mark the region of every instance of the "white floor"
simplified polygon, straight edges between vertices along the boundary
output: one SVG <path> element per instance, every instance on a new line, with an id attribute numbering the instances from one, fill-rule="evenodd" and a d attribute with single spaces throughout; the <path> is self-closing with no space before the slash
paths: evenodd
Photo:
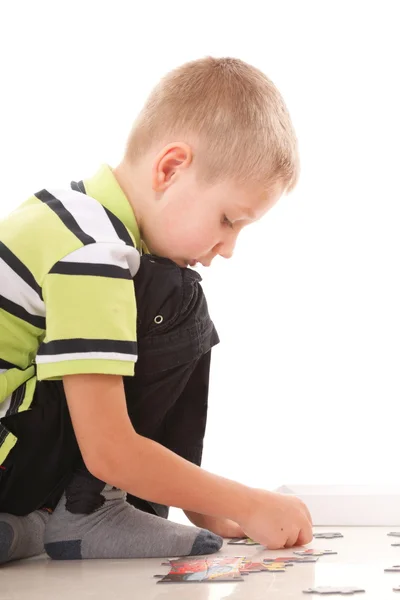
<path id="1" fill-rule="evenodd" d="M 87 599 L 104 600 L 165 600 L 169 598 L 197 600 L 244 599 L 249 600 L 322 598 L 327 597 L 301 593 L 307 588 L 317 586 L 355 586 L 365 589 L 367 593 L 350 596 L 327 596 L 342 598 L 362 598 L 378 600 L 400 597 L 400 592 L 394 592 L 393 587 L 400 585 L 400 573 L 385 573 L 384 569 L 400 563 L 400 547 L 391 547 L 392 543 L 400 542 L 400 538 L 388 537 L 388 531 L 399 531 L 400 528 L 380 527 L 362 528 L 344 527 L 318 528 L 314 531 L 340 531 L 345 538 L 329 540 L 317 539 L 306 547 L 335 550 L 339 554 L 320 557 L 316 564 L 297 564 L 287 568 L 286 573 L 256 573 L 248 575 L 243 582 L 193 583 L 180 584 L 174 583 L 158 584 L 153 574 L 167 574 L 169 568 L 161 565 L 162 559 L 103 560 L 60 562 L 52 561 L 44 556 L 13 563 L 0 567 L 0 600 L 83 600 Z M 225 545 L 218 554 L 230 556 L 246 555 L 255 559 L 292 555 L 291 550 L 269 551 L 262 547 L 229 546 Z"/>

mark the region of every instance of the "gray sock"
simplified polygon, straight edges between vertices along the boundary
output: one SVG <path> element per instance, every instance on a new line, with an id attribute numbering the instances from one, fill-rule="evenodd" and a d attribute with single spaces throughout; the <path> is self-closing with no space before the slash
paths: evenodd
<path id="1" fill-rule="evenodd" d="M 36 511 L 26 516 L 17 516 L 6 513 L 0 513 L 0 564 L 15 560 L 26 558 L 40 554 L 44 552 L 44 534 L 46 522 L 48 521 L 49 515 L 47 511 Z"/>
<path id="2" fill-rule="evenodd" d="M 209 554 L 218 551 L 223 543 L 223 539 L 207 530 L 175 523 L 137 509 L 126 502 L 126 494 L 106 484 L 101 493 L 102 500 L 91 514 L 80 514 L 75 512 L 77 504 L 73 507 L 69 497 L 64 494 L 47 524 L 45 534 L 45 550 L 51 558 L 60 560 L 77 559 L 156 557 L 166 557 Z M 78 493 L 88 498 L 91 494 L 84 490 L 81 477 Z M 77 492 L 75 487 L 74 493 L 76 501 Z"/>

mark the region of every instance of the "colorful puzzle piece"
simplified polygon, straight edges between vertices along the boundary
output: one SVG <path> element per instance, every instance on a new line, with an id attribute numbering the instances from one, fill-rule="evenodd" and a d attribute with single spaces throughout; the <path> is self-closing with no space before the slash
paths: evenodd
<path id="1" fill-rule="evenodd" d="M 301 556 L 320 556 L 337 554 L 337 552 L 329 550 L 308 549 L 304 551 L 294 551 L 294 554 Z"/>
<path id="2" fill-rule="evenodd" d="M 304 590 L 303 593 L 309 593 L 314 594 L 314 593 L 323 595 L 324 594 L 336 594 L 349 595 L 360 592 L 365 592 L 365 590 L 360 588 L 350 587 L 317 587 L 315 588 L 309 588 L 308 590 Z"/>
<path id="3" fill-rule="evenodd" d="M 302 560 L 300 557 L 294 557 L 288 556 L 286 557 L 268 558 L 264 558 L 263 561 L 265 563 L 275 563 L 273 562 L 292 564 L 290 563 L 296 562 Z"/>
<path id="4" fill-rule="evenodd" d="M 387 569 L 384 569 L 385 572 L 400 572 L 400 565 L 396 565 L 392 567 Z"/>
<path id="5" fill-rule="evenodd" d="M 343 538 L 343 535 L 339 532 L 329 532 L 325 533 L 314 533 L 313 537 L 316 539 L 330 539 Z"/>
<path id="6" fill-rule="evenodd" d="M 274 562 L 270 563 L 260 562 L 253 562 L 247 559 L 243 561 L 240 571 L 242 574 L 253 572 L 285 572 L 287 566 L 293 566 L 293 563 Z"/>
<path id="7" fill-rule="evenodd" d="M 228 545 L 261 545 L 250 538 L 232 538 L 228 543 Z"/>
<path id="8" fill-rule="evenodd" d="M 299 563 L 314 563 L 318 561 L 319 557 L 309 555 L 311 556 L 304 556 L 302 557 L 298 556 L 280 557 L 272 559 L 273 558 L 267 558 L 263 559 L 263 562 L 268 562 Z"/>
<path id="9" fill-rule="evenodd" d="M 292 564 L 275 562 L 270 562 L 272 563 L 264 563 L 264 570 L 270 572 L 285 572 L 287 566 L 292 566 Z"/>
<path id="10" fill-rule="evenodd" d="M 161 563 L 161 565 L 170 566 L 174 566 L 174 567 L 183 565 L 187 566 L 192 565 L 197 565 L 198 562 L 207 560 L 209 563 L 220 564 L 224 564 L 232 562 L 234 560 L 238 560 L 242 561 L 246 560 L 246 556 L 237 556 L 233 557 L 227 556 L 205 556 L 201 557 L 195 556 L 185 556 L 180 558 L 174 559 L 167 559 L 167 561 Z"/>
<path id="11" fill-rule="evenodd" d="M 219 557 L 215 558 L 203 558 L 170 560 L 170 572 L 166 575 L 156 575 L 153 577 L 162 578 L 156 583 L 166 583 L 177 582 L 181 583 L 198 582 L 229 581 L 245 581 L 241 575 L 240 568 L 244 557 Z"/>

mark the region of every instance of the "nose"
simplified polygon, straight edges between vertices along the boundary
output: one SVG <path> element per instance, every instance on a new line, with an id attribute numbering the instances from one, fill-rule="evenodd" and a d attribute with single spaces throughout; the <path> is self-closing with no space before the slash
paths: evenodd
<path id="1" fill-rule="evenodd" d="M 217 250 L 216 254 L 218 254 L 222 257 L 228 259 L 232 257 L 235 248 L 237 237 L 238 236 L 233 236 L 228 240 L 223 241 L 225 242 L 221 242 L 217 248 Z"/>
<path id="2" fill-rule="evenodd" d="M 215 256 L 219 255 L 224 258 L 228 259 L 232 257 L 235 248 L 236 242 L 236 235 L 235 238 L 230 240 L 229 242 L 225 241 L 219 243 L 213 248 L 211 257 L 207 263 L 202 262 L 203 266 L 210 266 L 211 263 Z"/>
<path id="3" fill-rule="evenodd" d="M 219 255 L 224 258 L 228 259 L 232 257 L 233 255 L 233 248 L 229 250 L 219 251 Z"/>
<path id="4" fill-rule="evenodd" d="M 216 255 L 220 255 L 221 257 L 226 258 L 228 259 L 232 257 L 233 253 L 233 251 L 227 252 L 222 252 L 221 251 L 213 253 L 212 257 L 206 262 L 201 261 L 201 264 L 206 267 L 209 267 L 214 259 Z"/>

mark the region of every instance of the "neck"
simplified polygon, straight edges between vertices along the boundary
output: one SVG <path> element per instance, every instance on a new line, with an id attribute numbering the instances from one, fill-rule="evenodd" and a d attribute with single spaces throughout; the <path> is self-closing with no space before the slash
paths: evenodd
<path id="1" fill-rule="evenodd" d="M 146 188 L 141 182 L 143 178 L 140 173 L 140 169 L 135 170 L 129 165 L 122 161 L 117 167 L 112 169 L 114 175 L 117 181 L 129 202 L 134 213 L 140 232 L 142 232 L 144 223 L 143 219 L 145 212 L 145 205 L 140 191 Z"/>

